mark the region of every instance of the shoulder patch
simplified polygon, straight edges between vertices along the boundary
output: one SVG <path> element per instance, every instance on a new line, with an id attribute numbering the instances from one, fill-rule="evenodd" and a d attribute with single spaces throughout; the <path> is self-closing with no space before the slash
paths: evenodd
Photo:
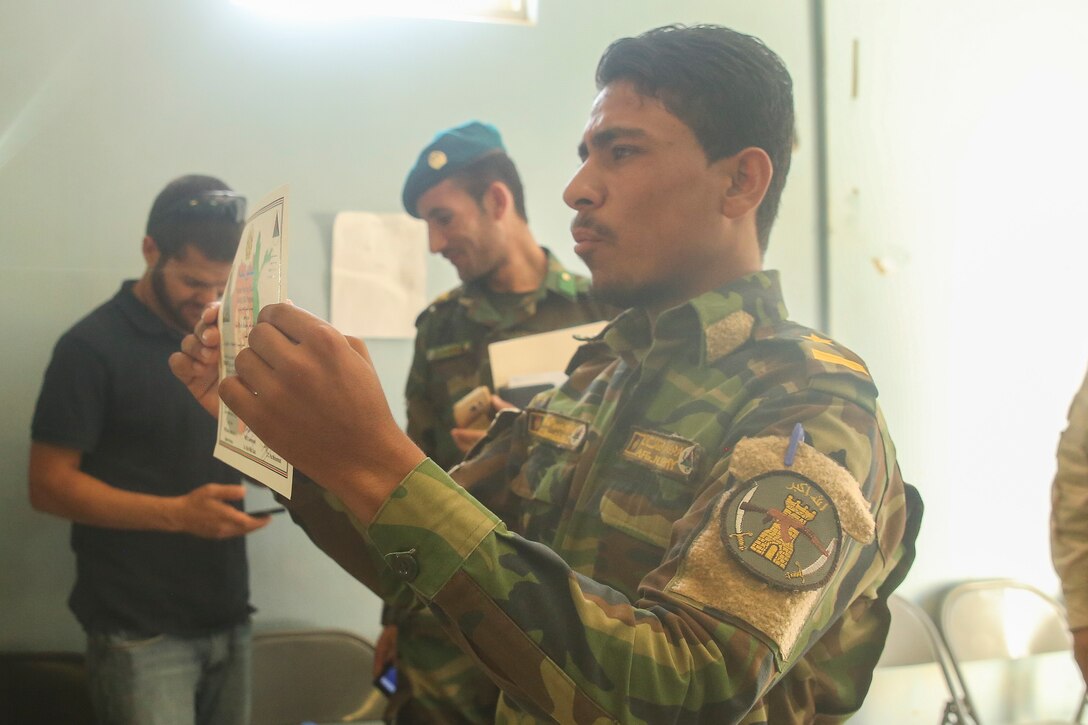
<path id="1" fill-rule="evenodd" d="M 805 357 L 820 364 L 827 372 L 841 372 L 848 370 L 858 374 L 865 378 L 872 378 L 864 362 L 856 354 L 840 345 L 833 340 L 807 329 L 807 334 L 800 336 L 799 341 Z"/>
<path id="2" fill-rule="evenodd" d="M 693 539 L 682 565 L 666 589 L 705 606 L 731 615 L 776 643 L 782 657 L 788 660 L 827 581 L 834 575 L 847 536 L 863 544 L 873 541 L 876 523 L 855 479 L 836 462 L 805 443 L 799 443 L 791 467 L 782 464 L 790 441 L 787 437 L 769 436 L 741 440 L 734 448 L 730 461 L 729 479 L 739 482 L 715 502 L 711 516 Z"/>
<path id="3" fill-rule="evenodd" d="M 726 549 L 746 568 L 756 576 L 775 586 L 793 590 L 815 589 L 826 583 L 837 563 L 842 531 L 835 505 L 816 483 L 792 471 L 774 471 L 743 483 L 721 510 L 721 536 Z"/>

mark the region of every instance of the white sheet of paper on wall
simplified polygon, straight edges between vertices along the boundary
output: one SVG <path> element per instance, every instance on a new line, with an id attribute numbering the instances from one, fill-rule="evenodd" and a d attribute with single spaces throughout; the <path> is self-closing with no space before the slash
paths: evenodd
<path id="1" fill-rule="evenodd" d="M 414 321 L 425 305 L 427 234 L 424 222 L 402 213 L 386 214 L 348 211 L 338 213 L 334 219 L 331 272 L 330 322 L 342 333 L 363 338 L 392 338 L 415 339 Z"/>

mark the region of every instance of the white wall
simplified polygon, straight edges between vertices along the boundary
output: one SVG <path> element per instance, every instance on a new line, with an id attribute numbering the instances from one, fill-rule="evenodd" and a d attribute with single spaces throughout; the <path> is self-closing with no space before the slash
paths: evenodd
<path id="1" fill-rule="evenodd" d="M 561 188 L 576 167 L 576 146 L 593 92 L 593 70 L 600 53 L 612 39 L 670 22 L 718 22 L 759 35 L 782 54 L 796 77 L 800 142 L 768 262 L 782 269 L 795 318 L 813 324 L 817 311 L 812 104 L 808 3 L 802 0 L 674 0 L 542 0 L 537 27 L 394 20 L 307 26 L 269 22 L 220 0 L 175 2 L 37 0 L 0 3 L 0 321 L 6 340 L 0 347 L 3 413 L 0 432 L 0 648 L 79 648 L 83 639 L 64 603 L 74 574 L 65 522 L 32 511 L 26 501 L 26 455 L 32 409 L 53 342 L 69 325 L 142 270 L 139 245 L 150 201 L 168 179 L 188 171 L 218 174 L 254 201 L 281 182 L 292 185 L 290 297 L 318 314 L 327 314 L 331 218 L 338 210 L 398 211 L 402 179 L 420 149 L 438 129 L 476 117 L 497 123 L 525 177 L 531 225 L 564 261 L 578 268 L 567 230 L 571 214 L 560 202 Z M 250 539 L 253 597 L 261 627 L 288 623 L 346 627 L 373 636 L 377 630 L 378 602 L 313 548 L 287 519 L 279 519 Z M 409 342 L 379 341 L 371 347 L 394 411 L 403 410 L 401 391 L 410 357 Z M 442 260 L 432 260 L 429 288 L 434 295 L 455 281 Z"/>
<path id="2" fill-rule="evenodd" d="M 1055 594 L 1058 586 L 1049 561 L 1048 520 L 1055 450 L 1068 405 L 1088 363 L 1088 330 L 1085 325 L 1084 278 L 1088 263 L 1088 235 L 1084 227 L 1088 69 L 1088 4 L 1075 0 L 1020 3 L 973 0 L 836 0 L 827 3 L 828 42 L 832 332 L 853 346 L 870 364 L 898 447 L 905 477 L 920 488 L 927 505 L 916 564 L 904 591 L 924 599 L 954 580 L 998 576 L 1021 578 Z M 856 77 L 851 65 L 855 40 L 859 62 Z"/>

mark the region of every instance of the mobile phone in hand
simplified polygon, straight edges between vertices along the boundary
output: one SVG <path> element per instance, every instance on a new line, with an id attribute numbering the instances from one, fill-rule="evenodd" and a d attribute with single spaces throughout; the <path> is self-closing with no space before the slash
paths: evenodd
<path id="1" fill-rule="evenodd" d="M 397 690 L 397 682 L 398 676 L 396 666 L 392 663 L 388 663 L 384 668 L 379 676 L 373 680 L 373 685 L 387 696 L 392 696 Z"/>
<path id="2" fill-rule="evenodd" d="M 273 507 L 254 511 L 246 511 L 247 514 L 253 517 L 270 516 L 276 514 L 283 513 L 286 509 L 283 507 Z"/>

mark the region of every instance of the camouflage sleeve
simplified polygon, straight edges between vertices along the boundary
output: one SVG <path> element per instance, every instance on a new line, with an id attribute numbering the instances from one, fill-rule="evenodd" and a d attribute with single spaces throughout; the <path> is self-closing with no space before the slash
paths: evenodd
<path id="1" fill-rule="evenodd" d="M 293 480 L 291 499 L 277 495 L 276 499 L 286 507 L 294 522 L 300 526 L 314 544 L 334 560 L 348 573 L 373 591 L 386 602 L 399 606 L 406 606 L 415 601 L 414 593 L 402 580 L 394 575 L 373 548 L 359 545 L 359 538 L 364 532 L 363 528 L 334 495 L 323 490 L 307 476 L 296 469 Z"/>
<path id="2" fill-rule="evenodd" d="M 1060 438 L 1057 453 L 1057 469 L 1052 488 L 1051 533 L 1051 548 L 1053 563 L 1062 583 L 1070 627 L 1074 629 L 1088 627 L 1088 377 L 1086 377 L 1072 402 L 1068 415 L 1068 425 Z"/>
<path id="3" fill-rule="evenodd" d="M 422 599 L 435 609 L 453 637 L 490 673 L 512 704 L 534 717 L 576 723 L 755 722 L 767 719 L 760 701 L 785 672 L 861 598 L 871 601 L 893 562 L 902 530 L 902 511 L 891 503 L 902 491 L 888 495 L 882 429 L 875 412 L 826 392 L 805 391 L 751 404 L 734 433 L 739 445 L 713 465 L 707 486 L 686 514 L 675 522 L 666 554 L 642 581 L 639 601 L 632 602 L 615 590 L 575 572 L 552 549 L 517 536 L 429 460 L 418 466 L 389 498 L 367 530 L 371 541 Z M 809 443 L 800 443 L 799 461 L 814 479 L 834 479 L 845 533 L 834 540 L 841 548 L 824 581 L 796 592 L 767 585 L 746 571 L 726 551 L 719 518 L 732 487 L 731 470 L 743 465 L 745 478 L 758 476 L 767 458 L 784 457 L 788 436 L 795 422 L 803 422 Z M 813 711 L 816 687 L 793 695 L 792 710 Z M 741 455 L 743 439 L 764 441 Z M 873 665 L 880 652 L 878 646 L 869 648 Z M 864 619 L 867 604 L 851 614 Z M 743 586 L 745 596 L 732 594 Z"/>
<path id="4" fill-rule="evenodd" d="M 407 409 L 407 421 L 406 432 L 413 442 L 429 457 L 435 457 L 437 453 L 437 440 L 440 415 L 427 394 L 427 388 L 430 372 L 425 350 L 426 340 L 426 323 L 421 315 L 418 324 L 413 357 L 406 385 L 405 394 Z"/>

